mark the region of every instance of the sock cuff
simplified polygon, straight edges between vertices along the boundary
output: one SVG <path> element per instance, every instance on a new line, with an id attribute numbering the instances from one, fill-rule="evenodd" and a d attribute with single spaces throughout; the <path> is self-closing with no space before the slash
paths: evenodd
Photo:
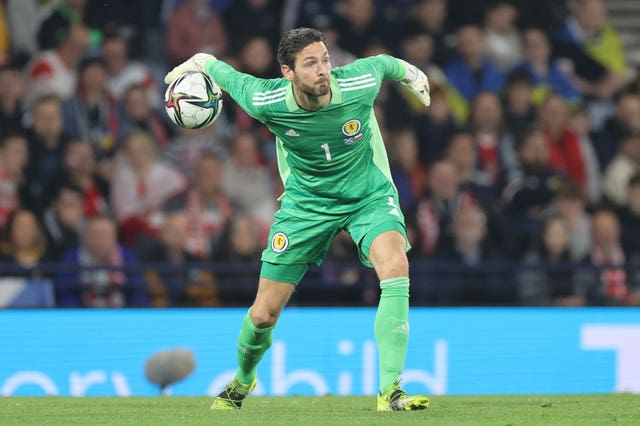
<path id="1" fill-rule="evenodd" d="M 408 277 L 397 277 L 395 278 L 391 278 L 380 281 L 380 288 L 384 290 L 385 288 L 400 287 L 407 287 L 408 289 L 410 281 Z"/>
<path id="2" fill-rule="evenodd" d="M 250 314 L 250 308 L 244 318 L 244 322 L 246 326 L 250 328 L 254 333 L 256 333 L 260 334 L 270 332 L 275 328 L 275 324 L 269 327 L 263 328 L 259 328 L 254 325 Z"/>

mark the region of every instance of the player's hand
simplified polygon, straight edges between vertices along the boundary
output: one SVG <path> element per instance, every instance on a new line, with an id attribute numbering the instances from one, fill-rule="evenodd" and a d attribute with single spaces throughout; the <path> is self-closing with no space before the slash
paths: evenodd
<path id="1" fill-rule="evenodd" d="M 164 78 L 164 82 L 167 84 L 171 83 L 174 80 L 184 74 L 190 72 L 204 72 L 205 63 L 209 60 L 218 60 L 215 56 L 205 53 L 197 53 L 181 64 L 173 68 Z"/>
<path id="2" fill-rule="evenodd" d="M 405 87 L 409 88 L 420 101 L 424 105 L 428 107 L 430 104 L 430 88 L 427 76 L 419 69 L 414 65 L 410 64 L 406 61 L 400 60 L 405 66 L 406 72 L 404 78 L 400 81 Z"/>

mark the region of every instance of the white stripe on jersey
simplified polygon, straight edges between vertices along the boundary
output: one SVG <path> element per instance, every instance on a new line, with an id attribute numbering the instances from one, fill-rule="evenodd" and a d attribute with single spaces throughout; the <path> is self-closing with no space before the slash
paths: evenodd
<path id="1" fill-rule="evenodd" d="M 362 89 L 376 86 L 377 83 L 374 81 L 373 83 L 365 84 L 358 86 L 356 86 L 344 88 L 341 87 L 341 91 L 344 92 L 352 91 Z"/>
<path id="2" fill-rule="evenodd" d="M 345 78 L 337 78 L 336 80 L 339 82 L 345 82 L 350 81 L 363 79 L 367 78 L 372 77 L 372 73 L 368 73 L 360 76 Z"/>
<path id="3" fill-rule="evenodd" d="M 259 106 L 271 104 L 283 101 L 285 100 L 285 96 L 280 96 L 282 97 L 275 98 L 273 99 L 263 100 L 257 99 L 259 100 L 254 99 L 252 103 L 252 105 L 257 106 Z"/>
<path id="4" fill-rule="evenodd" d="M 355 86 L 372 82 L 375 82 L 375 80 L 373 77 L 365 79 L 349 82 L 339 82 L 339 85 L 341 88 L 351 86 Z"/>
<path id="5" fill-rule="evenodd" d="M 253 96 L 253 100 L 259 100 L 268 98 L 273 97 L 284 94 L 286 87 L 281 88 L 264 92 L 255 92 Z"/>

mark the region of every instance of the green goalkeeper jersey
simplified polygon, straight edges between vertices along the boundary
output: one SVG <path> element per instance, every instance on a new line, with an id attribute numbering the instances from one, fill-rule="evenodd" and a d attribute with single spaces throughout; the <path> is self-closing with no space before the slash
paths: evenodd
<path id="1" fill-rule="evenodd" d="M 265 124 L 276 137 L 278 166 L 285 190 L 283 201 L 293 202 L 301 215 L 304 211 L 340 215 L 354 211 L 364 205 L 371 196 L 395 195 L 384 144 L 374 113 L 373 104 L 384 79 L 399 80 L 405 75 L 404 66 L 396 59 L 386 54 L 357 60 L 346 66 L 334 68 L 331 73 L 331 102 L 317 111 L 307 111 L 300 108 L 294 98 L 292 84 L 284 78 L 270 79 L 261 79 L 238 71 L 222 61 L 209 61 L 205 70 L 219 86 L 224 90 L 250 115 Z"/>

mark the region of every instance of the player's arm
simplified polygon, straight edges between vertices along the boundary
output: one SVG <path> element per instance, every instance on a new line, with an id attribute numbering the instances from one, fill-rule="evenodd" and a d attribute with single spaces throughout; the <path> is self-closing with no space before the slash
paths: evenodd
<path id="1" fill-rule="evenodd" d="M 261 87 L 263 80 L 251 75 L 237 71 L 230 65 L 212 55 L 203 53 L 197 53 L 187 60 L 174 68 L 165 76 L 164 81 L 168 84 L 183 74 L 190 72 L 202 72 L 206 74 L 223 90 L 229 93 L 234 100 L 250 115 L 260 120 L 258 113 L 252 105 L 251 98 L 251 94 L 259 87 Z"/>
<path id="2" fill-rule="evenodd" d="M 366 58 L 365 61 L 371 61 L 375 64 L 374 67 L 382 71 L 381 79 L 389 79 L 398 81 L 409 89 L 420 101 L 424 106 L 430 106 L 430 89 L 428 79 L 424 72 L 419 69 L 415 66 L 401 59 L 396 58 L 389 55 L 382 54 L 374 57 Z"/>

